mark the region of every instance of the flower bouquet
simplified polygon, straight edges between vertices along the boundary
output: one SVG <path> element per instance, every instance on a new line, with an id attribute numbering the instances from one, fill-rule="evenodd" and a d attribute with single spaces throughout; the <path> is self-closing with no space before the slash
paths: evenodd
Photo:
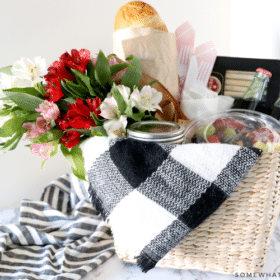
<path id="1" fill-rule="evenodd" d="M 90 137 L 104 136 L 113 137 L 126 137 L 126 127 L 134 122 L 145 120 L 156 120 L 155 114 L 157 110 L 161 110 L 160 103 L 163 97 L 162 93 L 151 87 L 157 81 L 153 81 L 141 86 L 142 68 L 140 60 L 132 55 L 128 57 L 126 62 L 121 62 L 113 54 L 106 57 L 101 49 L 96 57 L 92 57 L 89 51 L 85 49 L 77 50 L 73 49 L 70 55 L 67 51 L 47 69 L 45 59 L 37 57 L 32 61 L 27 58 L 22 58 L 11 66 L 0 69 L 0 137 L 4 140 L 0 144 L 0 153 L 15 149 L 21 139 L 30 141 L 31 153 L 38 155 L 43 161 L 41 166 L 58 152 L 59 147 L 71 166 L 73 173 L 79 178 L 85 180 L 85 174 L 84 161 L 80 144 Z"/>

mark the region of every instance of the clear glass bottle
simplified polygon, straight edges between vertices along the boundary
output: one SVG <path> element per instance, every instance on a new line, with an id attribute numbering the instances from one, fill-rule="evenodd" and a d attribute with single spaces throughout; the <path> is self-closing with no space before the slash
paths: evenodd
<path id="1" fill-rule="evenodd" d="M 273 107 L 272 111 L 271 116 L 278 120 L 280 120 L 280 94 L 279 92 L 279 96 L 278 98 L 275 102 L 273 106 Z"/>
<path id="2" fill-rule="evenodd" d="M 268 71 L 262 68 L 258 68 L 250 85 L 244 94 L 242 98 L 236 100 L 233 106 L 233 108 L 238 109 L 244 109 L 255 110 L 258 104 L 261 103 L 266 102 L 267 88 L 269 81 L 272 76 L 271 72 Z M 263 106 L 265 106 L 264 103 Z"/>

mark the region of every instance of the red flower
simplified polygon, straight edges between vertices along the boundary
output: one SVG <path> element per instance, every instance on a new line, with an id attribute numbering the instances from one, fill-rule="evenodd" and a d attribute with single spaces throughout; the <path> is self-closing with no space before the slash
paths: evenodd
<path id="1" fill-rule="evenodd" d="M 58 129 L 65 131 L 67 129 L 68 129 L 70 125 L 68 120 L 66 119 L 56 119 L 55 121 Z"/>
<path id="2" fill-rule="evenodd" d="M 47 87 L 45 87 L 45 89 L 48 94 L 44 95 L 46 96 L 44 97 L 50 101 L 56 102 L 63 97 L 64 97 L 64 94 L 62 90 L 60 82 L 58 77 L 51 77 L 53 78 L 49 79 L 49 83 Z"/>
<path id="3" fill-rule="evenodd" d="M 71 148 L 77 145 L 80 141 L 80 137 L 82 134 L 76 131 L 67 131 L 63 137 L 61 139 L 60 137 L 60 142 L 67 148 Z"/>
<path id="4" fill-rule="evenodd" d="M 97 97 L 98 98 L 91 99 L 87 99 L 86 101 L 89 107 L 91 112 L 94 112 L 97 117 L 99 117 L 101 112 L 100 108 L 99 110 L 96 110 L 100 107 L 101 103 L 101 99 Z"/>
<path id="5" fill-rule="evenodd" d="M 68 106 L 69 110 L 67 114 L 63 115 L 63 119 L 56 119 L 57 128 L 58 128 L 64 131 L 71 128 L 78 129 L 83 129 L 87 130 L 91 127 L 95 127 L 96 125 L 91 115 L 91 112 L 94 112 L 97 117 L 98 117 L 101 111 L 96 109 L 101 105 L 101 100 L 98 98 L 92 99 L 94 100 L 88 99 L 87 102 L 88 106 L 85 105 L 83 99 L 77 99 L 75 104 L 69 104 Z M 68 148 L 72 147 L 78 144 L 80 140 L 79 139 L 81 133 L 77 134 L 77 133 L 73 134 L 77 131 L 67 131 L 65 135 L 60 139 L 63 144 Z"/>
<path id="6" fill-rule="evenodd" d="M 57 77 L 61 80 L 66 81 L 64 80 L 68 80 L 72 81 L 75 80 L 74 76 L 65 68 L 65 64 L 63 62 L 59 61 L 55 61 L 48 69 L 48 74 L 44 76 L 45 79 L 47 83 L 51 82 L 53 78 L 57 78 Z"/>
<path id="7" fill-rule="evenodd" d="M 71 51 L 71 55 L 67 52 L 65 52 L 62 56 L 61 54 L 60 61 L 62 62 L 69 68 L 75 69 L 83 73 L 85 73 L 86 68 L 90 58 L 90 51 L 85 49 L 82 49 L 79 51 L 75 49 L 72 49 Z"/>

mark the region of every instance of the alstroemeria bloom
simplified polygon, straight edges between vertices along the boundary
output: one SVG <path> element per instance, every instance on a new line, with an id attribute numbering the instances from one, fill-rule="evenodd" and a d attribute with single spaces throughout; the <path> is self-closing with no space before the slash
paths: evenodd
<path id="1" fill-rule="evenodd" d="M 76 131 L 67 131 L 61 139 L 60 137 L 60 142 L 67 148 L 71 148 L 77 145 L 80 141 L 80 137 L 82 134 Z"/>
<path id="2" fill-rule="evenodd" d="M 64 97 L 64 94 L 61 87 L 60 81 L 58 77 L 53 77 L 50 79 L 49 77 L 47 82 L 49 83 L 47 87 L 45 89 L 48 94 L 45 95 L 45 98 L 49 100 L 49 101 L 56 102 L 63 97 Z"/>
<path id="3" fill-rule="evenodd" d="M 154 111 L 158 110 L 162 111 L 161 107 L 159 105 L 162 99 L 162 93 L 158 91 L 150 86 L 144 86 L 140 91 L 136 88 L 135 88 L 130 97 L 135 106 L 141 111 L 146 111 L 146 110 L 150 111 Z"/>
<path id="4" fill-rule="evenodd" d="M 40 82 L 44 79 L 41 78 L 48 73 L 47 72 L 46 62 L 44 58 L 38 56 L 34 58 L 34 62 L 28 58 L 24 57 L 14 63 L 11 70 L 14 75 L 22 79 L 26 79 L 31 80 L 34 84 Z"/>
<path id="5" fill-rule="evenodd" d="M 20 77 L 9 75 L 5 73 L 0 73 L 0 88 L 3 89 L 17 88 L 32 87 L 33 85 L 31 80 L 25 79 L 20 78 Z"/>
<path id="6" fill-rule="evenodd" d="M 66 115 L 63 116 L 63 119 L 57 119 L 56 122 L 59 129 L 66 130 L 67 128 L 84 129 L 88 130 L 91 127 L 95 127 L 96 125 L 93 118 L 92 119 L 91 112 L 93 112 L 98 117 L 99 112 L 98 108 L 101 102 L 101 101 L 97 96 L 95 101 L 93 101 L 87 100 L 87 104 L 90 106 L 85 105 L 83 100 L 81 99 L 76 99 L 76 103 L 74 104 L 69 104 L 68 106 L 69 110 Z"/>
<path id="7" fill-rule="evenodd" d="M 109 120 L 104 123 L 103 126 L 107 133 L 109 137 L 109 138 L 124 137 L 126 136 L 127 116 L 120 116 L 120 118 L 116 119 Z"/>
<path id="8" fill-rule="evenodd" d="M 119 111 L 117 102 L 114 97 L 107 97 L 102 103 L 100 107 L 101 111 L 100 115 L 104 118 L 107 119 L 115 119 L 119 117 L 120 115 L 120 111 Z"/>
<path id="9" fill-rule="evenodd" d="M 123 85 L 120 85 L 116 86 L 116 87 L 122 96 L 125 102 L 128 103 L 131 91 L 129 87 Z M 109 93 L 108 93 L 107 97 L 112 97 L 113 87 Z"/>
<path id="10" fill-rule="evenodd" d="M 54 148 L 53 142 L 48 142 L 50 143 L 33 144 L 30 145 L 31 149 L 31 154 L 33 155 L 37 155 L 43 160 L 49 160 L 50 158 L 50 154 L 53 152 Z"/>
<path id="11" fill-rule="evenodd" d="M 41 113 L 41 114 L 47 121 L 51 121 L 53 117 L 54 121 L 55 120 L 60 116 L 60 114 L 58 106 L 53 102 L 51 102 L 47 100 L 43 101 L 45 102 L 42 102 L 36 110 L 36 111 Z"/>
<path id="12" fill-rule="evenodd" d="M 23 140 L 30 139 L 34 139 L 38 137 L 39 135 L 43 134 L 47 131 L 51 129 L 51 124 L 42 117 L 38 117 L 36 120 L 36 124 L 35 122 L 28 122 L 23 124 L 22 127 L 27 130 L 25 139 Z"/>
<path id="13" fill-rule="evenodd" d="M 71 55 L 67 52 L 65 52 L 62 56 L 61 54 L 60 61 L 62 62 L 69 68 L 75 69 L 83 73 L 85 73 L 86 68 L 90 58 L 90 51 L 86 49 L 76 50 L 77 49 L 72 49 L 71 51 Z"/>

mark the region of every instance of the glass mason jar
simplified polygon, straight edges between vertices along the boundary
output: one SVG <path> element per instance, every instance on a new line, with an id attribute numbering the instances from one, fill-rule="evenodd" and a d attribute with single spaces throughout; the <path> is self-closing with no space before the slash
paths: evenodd
<path id="1" fill-rule="evenodd" d="M 151 142 L 171 144 L 181 144 L 184 140 L 184 136 L 185 128 L 184 126 L 174 122 L 162 121 L 142 121 L 133 124 L 128 127 L 127 132 L 127 136 L 133 139 L 142 141 Z"/>

